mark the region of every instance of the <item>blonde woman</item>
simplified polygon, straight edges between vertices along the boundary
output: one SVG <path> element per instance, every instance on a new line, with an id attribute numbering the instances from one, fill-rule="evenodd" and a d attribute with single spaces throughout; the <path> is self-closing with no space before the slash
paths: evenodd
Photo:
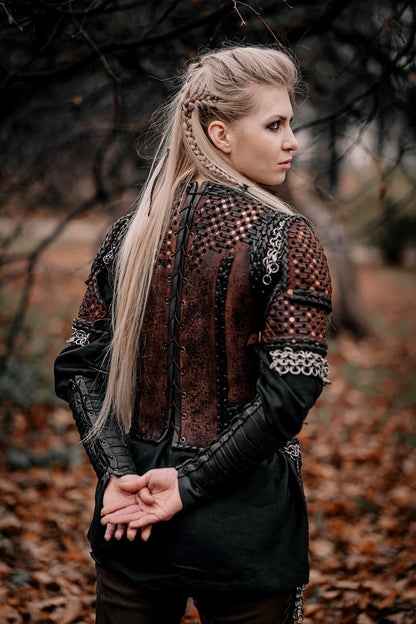
<path id="1" fill-rule="evenodd" d="M 291 128 L 293 95 L 299 78 L 291 57 L 275 49 L 238 46 L 206 54 L 186 66 L 182 86 L 166 108 L 164 132 L 154 166 L 133 213 L 116 222 L 97 254 L 68 346 L 56 359 L 56 387 L 58 395 L 68 400 L 98 481 L 95 514 L 88 534 L 97 565 L 97 624 L 179 624 L 189 596 L 194 598 L 203 623 L 275 624 L 302 620 L 301 602 L 303 586 L 308 580 L 308 526 L 296 435 L 327 379 L 326 332 L 331 290 L 326 257 L 308 222 L 266 189 L 283 183 L 298 145 Z"/>

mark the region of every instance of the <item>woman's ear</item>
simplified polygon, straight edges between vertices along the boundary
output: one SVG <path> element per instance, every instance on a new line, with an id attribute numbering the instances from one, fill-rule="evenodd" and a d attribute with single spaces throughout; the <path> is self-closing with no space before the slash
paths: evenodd
<path id="1" fill-rule="evenodd" d="M 230 154 L 231 150 L 231 134 L 227 124 L 219 120 L 214 120 L 208 125 L 207 132 L 213 144 L 225 154 Z"/>

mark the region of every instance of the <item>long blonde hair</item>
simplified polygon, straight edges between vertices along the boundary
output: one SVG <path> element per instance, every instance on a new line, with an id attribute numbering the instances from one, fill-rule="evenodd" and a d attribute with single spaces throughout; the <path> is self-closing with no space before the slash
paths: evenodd
<path id="1" fill-rule="evenodd" d="M 109 372 L 106 392 L 100 415 L 94 427 L 95 433 L 102 429 L 107 418 L 115 415 L 126 430 L 130 428 L 136 392 L 137 365 L 140 354 L 140 336 L 155 263 L 169 220 L 174 196 L 180 185 L 189 183 L 197 174 L 208 180 L 249 192 L 254 198 L 285 212 L 292 212 L 285 203 L 234 169 L 222 152 L 213 145 L 206 132 L 209 122 L 216 119 L 232 124 L 251 112 L 253 106 L 251 89 L 257 85 L 272 85 L 286 88 L 292 97 L 298 81 L 298 74 L 295 64 L 287 54 L 271 48 L 234 46 L 222 50 L 209 52 L 190 62 L 185 69 L 181 88 L 164 108 L 164 128 L 152 169 L 137 201 L 135 214 L 118 254 L 113 307 L 113 337 L 109 352 Z"/>

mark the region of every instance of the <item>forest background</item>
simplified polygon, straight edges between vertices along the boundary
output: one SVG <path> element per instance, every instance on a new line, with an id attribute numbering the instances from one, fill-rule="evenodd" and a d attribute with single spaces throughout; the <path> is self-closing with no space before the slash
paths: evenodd
<path id="1" fill-rule="evenodd" d="M 288 183 L 279 191 L 315 223 L 329 256 L 335 292 L 329 356 L 332 382 L 310 415 L 302 433 L 303 469 L 311 523 L 311 578 L 304 607 L 305 623 L 410 624 L 416 622 L 416 463 L 415 384 L 416 150 L 416 6 L 410 1 L 359 0 L 159 0 L 1 0 L 0 5 L 0 404 L 0 622 L 11 623 L 93 623 L 94 572 L 85 535 L 91 514 L 95 478 L 81 447 L 67 406 L 53 397 L 52 362 L 70 333 L 92 259 L 111 222 L 129 210 L 150 163 L 158 132 L 150 127 L 153 112 L 172 92 L 180 67 L 202 50 L 233 42 L 288 46 L 296 55 L 306 85 L 298 102 L 294 126 L 300 145 Z M 200 621 L 190 602 L 185 622 Z"/>

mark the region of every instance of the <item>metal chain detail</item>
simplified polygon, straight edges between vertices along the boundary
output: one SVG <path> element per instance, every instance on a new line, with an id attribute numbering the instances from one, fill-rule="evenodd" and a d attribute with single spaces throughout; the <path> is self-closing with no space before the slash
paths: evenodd
<path id="1" fill-rule="evenodd" d="M 114 257 L 114 251 L 115 250 L 111 249 L 103 256 L 103 263 L 107 265 L 108 264 L 109 264 L 113 261 Z"/>
<path id="2" fill-rule="evenodd" d="M 294 607 L 293 620 L 297 623 L 295 624 L 300 624 L 304 621 L 304 617 L 302 609 L 304 594 L 305 585 L 301 585 L 296 588 L 295 601 Z"/>
<path id="3" fill-rule="evenodd" d="M 293 439 L 287 442 L 280 450 L 288 455 L 295 461 L 299 459 L 301 455 L 299 442 L 297 440 Z"/>
<path id="4" fill-rule="evenodd" d="M 282 235 L 283 229 L 286 223 L 287 219 L 283 219 L 278 226 L 273 229 L 273 235 L 270 240 L 270 245 L 266 255 L 263 260 L 263 264 L 266 270 L 266 271 L 262 279 L 263 283 L 267 286 L 271 284 L 272 279 L 272 275 L 278 272 L 280 267 L 280 258 L 283 240 Z"/>
<path id="5" fill-rule="evenodd" d="M 328 378 L 329 368 L 328 362 L 320 355 L 310 351 L 300 350 L 295 351 L 289 347 L 286 347 L 282 350 L 275 350 L 270 352 L 270 356 L 273 358 L 269 368 L 274 370 L 281 375 L 289 373 L 296 375 L 301 374 L 309 376 L 315 376 L 320 377 L 324 384 L 329 384 L 330 382 Z"/>
<path id="6" fill-rule="evenodd" d="M 67 343 L 79 346 L 84 346 L 89 343 L 90 333 L 85 331 L 81 329 L 77 329 L 73 327 L 72 332 L 70 338 L 66 340 Z"/>

